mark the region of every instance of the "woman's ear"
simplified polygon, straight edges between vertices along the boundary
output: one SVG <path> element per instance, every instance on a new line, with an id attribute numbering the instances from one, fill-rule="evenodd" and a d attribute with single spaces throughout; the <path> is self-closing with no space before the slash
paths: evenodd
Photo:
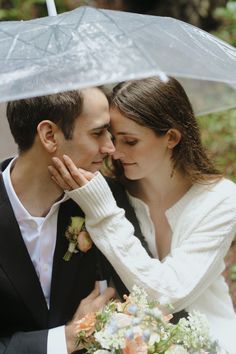
<path id="1" fill-rule="evenodd" d="M 172 128 L 168 130 L 167 135 L 167 145 L 169 149 L 173 149 L 180 141 L 182 136 L 179 130 Z"/>
<path id="2" fill-rule="evenodd" d="M 56 151 L 58 143 L 57 139 L 57 135 L 59 130 L 58 126 L 56 124 L 49 120 L 43 120 L 38 124 L 37 129 L 38 135 L 41 142 L 44 147 L 49 153 L 53 153 Z"/>

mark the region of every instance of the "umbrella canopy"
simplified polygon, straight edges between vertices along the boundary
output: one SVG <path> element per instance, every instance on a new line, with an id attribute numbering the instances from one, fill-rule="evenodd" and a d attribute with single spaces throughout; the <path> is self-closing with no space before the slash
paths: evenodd
<path id="1" fill-rule="evenodd" d="M 97 85 L 114 83 L 134 78 L 141 78 L 154 75 L 171 75 L 175 77 L 182 83 L 188 94 L 193 105 L 196 114 L 202 114 L 236 106 L 236 49 L 204 31 L 176 19 L 85 7 L 81 8 L 55 16 L 26 21 L 0 22 L 0 101 L 4 101 L 48 94 Z"/>

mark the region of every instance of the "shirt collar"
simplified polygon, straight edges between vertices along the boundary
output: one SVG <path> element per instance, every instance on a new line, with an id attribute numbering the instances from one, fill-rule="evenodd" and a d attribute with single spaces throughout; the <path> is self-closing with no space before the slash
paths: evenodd
<path id="1" fill-rule="evenodd" d="M 12 168 L 14 165 L 17 158 L 16 156 L 14 159 L 10 161 L 10 162 L 2 174 L 5 187 L 11 204 L 16 218 L 18 222 L 28 220 L 33 218 L 38 219 L 43 219 L 40 217 L 33 217 L 25 208 L 21 202 L 16 194 L 11 181 L 11 175 L 10 175 Z M 69 199 L 69 198 L 65 193 L 64 196 L 53 204 L 50 209 L 49 212 L 45 218 L 52 214 L 53 213 L 59 208 L 60 204 Z"/>

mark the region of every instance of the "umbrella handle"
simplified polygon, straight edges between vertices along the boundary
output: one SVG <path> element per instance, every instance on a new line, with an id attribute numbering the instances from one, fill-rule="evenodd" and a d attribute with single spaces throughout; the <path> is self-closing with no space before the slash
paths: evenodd
<path id="1" fill-rule="evenodd" d="M 46 3 L 49 17 L 50 16 L 57 16 L 57 12 L 54 0 L 46 0 Z"/>

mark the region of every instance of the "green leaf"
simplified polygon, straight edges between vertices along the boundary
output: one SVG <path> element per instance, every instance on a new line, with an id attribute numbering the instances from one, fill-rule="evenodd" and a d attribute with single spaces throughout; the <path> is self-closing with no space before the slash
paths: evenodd
<path id="1" fill-rule="evenodd" d="M 236 281 L 236 263 L 235 263 L 231 265 L 230 270 L 230 278 L 232 281 Z"/>

